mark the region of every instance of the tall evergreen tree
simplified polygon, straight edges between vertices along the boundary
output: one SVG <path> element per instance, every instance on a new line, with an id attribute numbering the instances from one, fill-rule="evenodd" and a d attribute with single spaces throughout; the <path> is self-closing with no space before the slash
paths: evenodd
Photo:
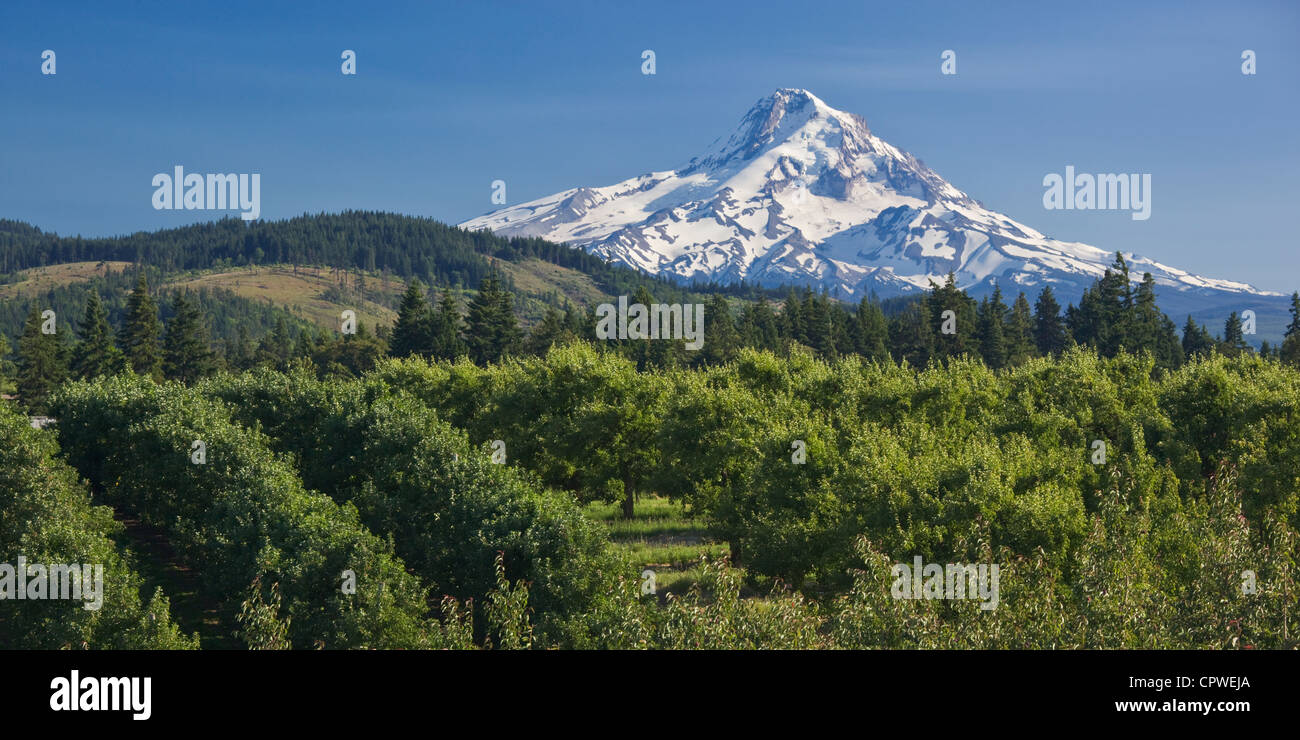
<path id="1" fill-rule="evenodd" d="M 248 333 L 247 327 L 241 324 L 234 339 L 227 339 L 225 352 L 227 365 L 231 370 L 246 370 L 253 366 L 255 349 Z"/>
<path id="2" fill-rule="evenodd" d="M 525 343 L 525 351 L 532 355 L 544 356 L 553 345 L 563 342 L 566 332 L 564 315 L 553 306 L 547 306 L 542 319 L 532 330 Z"/>
<path id="3" fill-rule="evenodd" d="M 1137 289 L 1128 327 L 1128 342 L 1125 348 L 1132 352 L 1149 351 L 1155 358 L 1159 367 L 1170 369 L 1178 368 L 1184 361 L 1184 353 L 1173 322 L 1157 307 L 1154 276 L 1148 271 Z"/>
<path id="4" fill-rule="evenodd" d="M 156 378 L 161 378 L 162 360 L 160 343 L 162 328 L 156 305 L 150 296 L 145 276 L 141 274 L 135 288 L 128 298 L 126 315 L 119 334 L 119 343 L 129 367 L 136 373 Z"/>
<path id="5" fill-rule="evenodd" d="M 62 360 L 60 347 L 55 335 L 42 333 L 42 318 L 37 306 L 32 306 L 18 342 L 17 382 L 18 395 L 30 411 L 37 414 L 45 412 L 48 394 L 66 378 L 66 367 Z"/>
<path id="6" fill-rule="evenodd" d="M 1279 351 L 1279 359 L 1286 364 L 1296 367 L 1300 367 L 1300 292 L 1293 292 L 1290 309 L 1291 315 L 1291 320 L 1285 333 L 1284 339 Z"/>
<path id="7" fill-rule="evenodd" d="M 924 300 L 924 309 L 927 314 L 932 356 L 940 360 L 978 351 L 979 346 L 977 305 L 973 298 L 957 286 L 955 274 L 950 271 L 944 284 L 940 285 L 930 282 L 931 292 Z M 944 316 L 950 310 L 952 314 Z"/>
<path id="8" fill-rule="evenodd" d="M 1007 362 L 1007 348 L 1005 338 L 1005 318 L 1006 308 L 1001 295 L 1000 286 L 995 286 L 992 296 L 981 300 L 977 314 L 977 332 L 980 352 L 986 364 L 995 369 L 1005 367 Z"/>
<path id="9" fill-rule="evenodd" d="M 83 319 L 79 327 L 80 339 L 73 349 L 71 368 L 73 375 L 80 379 L 91 379 L 103 375 L 112 375 L 124 369 L 122 352 L 115 346 L 112 329 L 109 324 L 106 312 L 97 291 L 90 290 Z"/>
<path id="10" fill-rule="evenodd" d="M 254 361 L 256 365 L 268 367 L 281 371 L 286 371 L 293 352 L 293 339 L 286 321 L 282 315 L 277 320 L 272 331 L 261 339 L 254 354 Z M 359 324 L 357 333 L 364 333 L 364 326 Z"/>
<path id="11" fill-rule="evenodd" d="M 1037 354 L 1033 334 L 1033 315 L 1026 297 L 1022 290 L 1018 295 L 1012 307 L 1007 325 L 1006 338 L 1008 366 L 1016 366 L 1022 364 Z"/>
<path id="12" fill-rule="evenodd" d="M 791 341 L 798 342 L 805 345 L 809 345 L 802 305 L 799 297 L 791 287 L 787 292 L 781 311 L 781 324 L 782 334 Z"/>
<path id="13" fill-rule="evenodd" d="M 732 359 L 739 348 L 739 335 L 735 327 L 728 302 L 720 294 L 711 295 L 705 305 L 704 345 L 697 353 L 699 363 L 714 365 L 724 363 Z M 820 341 L 824 346 L 829 337 L 829 320 L 826 321 L 825 331 L 816 331 Z M 685 310 L 691 310 L 689 303 Z M 819 309 L 814 312 L 820 316 Z"/>
<path id="14" fill-rule="evenodd" d="M 1233 311 L 1225 322 L 1224 337 L 1220 345 L 1221 352 L 1227 356 L 1234 357 L 1250 351 L 1250 347 L 1245 341 L 1241 322 L 1237 313 Z"/>
<path id="15" fill-rule="evenodd" d="M 932 328 L 926 302 L 922 300 L 911 303 L 890 321 L 890 344 L 897 362 L 905 362 L 913 368 L 925 368 L 934 354 L 934 341 L 933 334 L 937 329 Z"/>
<path id="16" fill-rule="evenodd" d="M 1181 341 L 1183 354 L 1189 359 L 1199 356 L 1208 356 L 1213 354 L 1216 348 L 1216 344 L 1213 338 L 1205 327 L 1197 323 L 1188 314 Z"/>
<path id="17" fill-rule="evenodd" d="M 891 358 L 888 349 L 888 323 L 879 304 L 864 297 L 858 306 L 856 314 L 857 328 L 857 352 L 867 358 L 880 361 L 887 361 Z"/>
<path id="18" fill-rule="evenodd" d="M 431 334 L 431 351 L 434 358 L 452 360 L 467 355 L 468 349 L 462 337 L 462 319 L 455 299 L 449 290 L 443 292 L 433 318 Z"/>
<path id="19" fill-rule="evenodd" d="M 834 353 L 832 327 L 829 300 L 823 295 L 817 295 L 810 290 L 806 290 L 803 297 L 801 309 L 807 346 L 811 347 L 815 352 L 824 357 L 830 356 Z"/>
<path id="20" fill-rule="evenodd" d="M 395 357 L 406 357 L 414 355 L 426 356 L 432 353 L 433 316 L 422 286 L 418 279 L 412 279 L 408 284 L 399 307 L 398 316 L 389 342 L 391 354 Z"/>
<path id="21" fill-rule="evenodd" d="M 1050 285 L 1045 285 L 1036 301 L 1034 319 L 1034 340 L 1039 353 L 1043 355 L 1057 355 L 1067 347 L 1069 342 L 1065 325 L 1060 314 L 1061 308 L 1055 297 Z"/>
<path id="22" fill-rule="evenodd" d="M 163 367 L 166 378 L 177 380 L 187 385 L 214 372 L 216 368 L 215 359 L 209 343 L 209 333 L 202 316 L 195 304 L 188 299 L 185 292 L 177 290 L 173 300 L 173 316 L 166 329 L 163 351 Z"/>
<path id="23" fill-rule="evenodd" d="M 508 355 L 519 353 L 522 336 L 514 313 L 510 294 L 501 287 L 499 278 L 494 269 L 481 283 L 478 292 L 470 304 L 466 319 L 466 341 L 471 359 L 480 364 L 495 362 Z"/>
<path id="24" fill-rule="evenodd" d="M 760 295 L 758 302 L 747 304 L 743 310 L 739 330 L 742 343 L 746 346 L 776 352 L 781 350 L 779 322 L 777 316 L 764 296 Z"/>

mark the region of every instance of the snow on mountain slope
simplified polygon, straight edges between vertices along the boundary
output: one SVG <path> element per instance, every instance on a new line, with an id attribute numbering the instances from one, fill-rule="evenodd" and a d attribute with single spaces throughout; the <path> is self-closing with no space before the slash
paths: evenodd
<path id="1" fill-rule="evenodd" d="M 1081 293 L 1114 260 L 1113 252 L 1084 244 L 1055 240 L 981 205 L 914 158 L 872 134 L 863 118 L 834 109 L 806 90 L 781 88 L 752 107 L 734 132 L 679 169 L 653 172 L 605 187 L 580 187 L 493 212 L 460 224 L 467 229 L 487 228 L 502 236 L 534 236 L 579 246 L 612 262 L 677 279 L 824 286 L 849 299 L 874 290 L 881 297 L 923 290 L 954 272 L 960 285 L 979 294 L 997 282 L 1009 293 L 1050 283 L 1067 299 Z M 1275 296 L 1242 283 L 1201 277 L 1134 255 L 1129 261 L 1135 276 L 1151 271 L 1163 293 Z"/>

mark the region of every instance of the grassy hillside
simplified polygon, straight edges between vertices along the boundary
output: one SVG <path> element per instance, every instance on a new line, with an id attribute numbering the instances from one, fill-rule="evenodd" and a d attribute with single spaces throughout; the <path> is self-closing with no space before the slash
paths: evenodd
<path id="1" fill-rule="evenodd" d="M 54 288 L 88 282 L 97 277 L 103 277 L 110 271 L 120 272 L 130 267 L 131 263 L 118 261 L 84 261 L 46 266 L 24 270 L 10 276 L 11 282 L 0 284 L 0 300 L 8 300 L 47 292 Z"/>
<path id="2" fill-rule="evenodd" d="M 283 266 L 267 266 L 220 271 L 206 271 L 194 276 L 168 282 L 162 287 L 191 290 L 206 288 L 226 289 L 243 298 L 280 307 L 299 317 L 325 328 L 337 329 L 341 312 L 346 309 L 355 310 L 359 321 L 369 326 L 391 324 L 397 316 L 392 307 L 404 288 L 404 283 L 398 280 L 363 276 L 358 287 L 353 276 L 322 268 Z"/>

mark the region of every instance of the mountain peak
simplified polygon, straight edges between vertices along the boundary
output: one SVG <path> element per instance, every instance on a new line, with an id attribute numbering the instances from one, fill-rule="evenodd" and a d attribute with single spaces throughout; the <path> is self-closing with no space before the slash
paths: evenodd
<path id="1" fill-rule="evenodd" d="M 749 161 L 772 146 L 796 138 L 819 138 L 809 127 L 827 130 L 838 143 L 860 146 L 871 136 L 864 119 L 834 109 L 808 90 L 800 88 L 779 88 L 758 101 L 745 114 L 736 128 L 727 138 L 715 140 L 705 155 L 692 161 L 688 169 L 715 169 L 731 163 Z"/>
<path id="2" fill-rule="evenodd" d="M 976 292 L 993 288 L 1032 290 L 1050 283 L 1064 300 L 1072 300 L 1106 271 L 1114 251 L 1053 239 L 1002 214 L 988 210 L 912 156 L 872 134 L 863 118 L 831 107 L 805 88 L 779 88 L 750 107 L 734 130 L 680 169 L 653 172 L 609 186 L 576 188 L 490 213 L 461 224 L 467 228 L 487 228 L 504 236 L 533 236 L 580 246 L 605 259 L 651 273 L 685 280 L 746 281 L 767 285 L 811 285 L 839 291 L 846 297 L 876 292 L 880 297 L 923 291 L 953 271 L 959 284 Z M 1133 259 L 1134 273 L 1151 272 L 1163 290 L 1190 296 L 1261 294 L 1246 284 L 1200 277 L 1144 258 Z"/>

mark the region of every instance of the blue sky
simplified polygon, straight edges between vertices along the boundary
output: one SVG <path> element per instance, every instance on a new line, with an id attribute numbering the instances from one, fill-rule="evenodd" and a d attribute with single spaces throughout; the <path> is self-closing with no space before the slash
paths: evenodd
<path id="1" fill-rule="evenodd" d="M 0 7 L 0 214 L 64 234 L 110 235 L 210 219 L 211 212 L 153 210 L 151 177 L 181 163 L 189 172 L 260 172 L 263 219 L 350 208 L 388 210 L 458 222 L 490 210 L 491 181 L 505 179 L 511 204 L 579 185 L 605 185 L 652 170 L 676 167 L 732 128 L 755 101 L 779 87 L 806 87 L 834 107 L 864 116 L 876 134 L 919 157 L 948 180 L 991 207 L 1053 236 L 1146 255 L 1189 271 L 1288 292 L 1300 286 L 1300 240 L 1297 236 L 1300 92 L 1300 3 L 962 2 L 666 2 L 280 3 L 215 2 L 7 3 Z M 1070 164 L 1081 172 L 1152 173 L 1152 218 L 1135 222 L 1124 212 L 1044 211 L 1042 178 Z M 340 74 L 342 49 L 358 52 L 357 76 Z M 43 49 L 57 52 L 57 75 L 39 74 Z M 656 50 L 657 75 L 640 74 L 642 49 Z M 939 74 L 944 49 L 957 52 L 958 74 Z M 1240 74 L 1243 49 L 1257 52 L 1258 74 Z"/>

